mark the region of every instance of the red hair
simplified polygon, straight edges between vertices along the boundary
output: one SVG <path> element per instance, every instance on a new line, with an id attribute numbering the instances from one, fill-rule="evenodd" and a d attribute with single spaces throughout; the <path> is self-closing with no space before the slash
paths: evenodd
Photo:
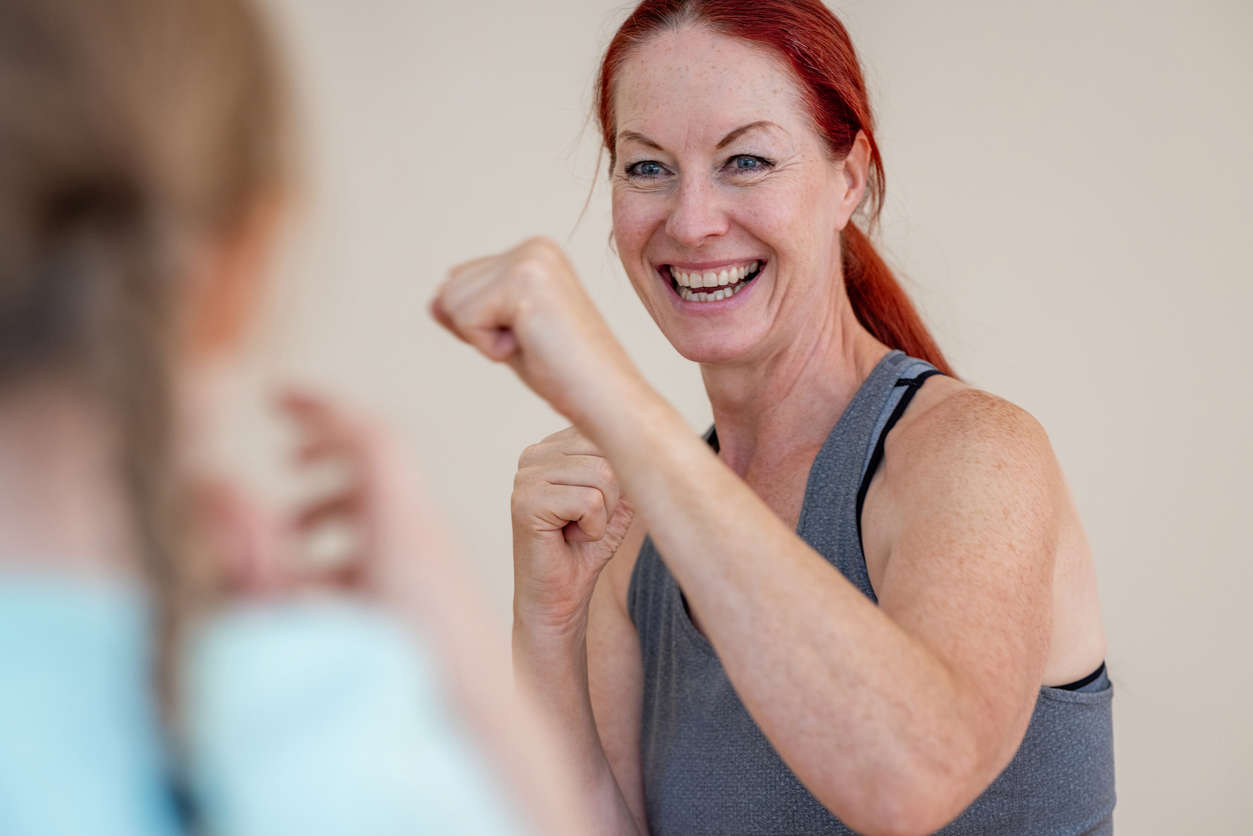
<path id="1" fill-rule="evenodd" d="M 867 214 L 871 227 L 877 221 L 884 196 L 883 160 L 873 134 L 873 119 L 859 62 L 846 29 L 820 0 L 643 0 L 617 31 L 604 56 L 597 82 L 597 114 L 605 147 L 614 161 L 616 124 L 613 96 L 615 78 L 632 49 L 656 32 L 692 23 L 705 25 L 718 33 L 763 45 L 786 60 L 796 78 L 816 127 L 837 160 L 848 155 L 858 131 L 865 135 L 870 147 Z M 843 232 L 841 259 L 847 295 L 857 320 L 880 342 L 925 360 L 951 376 L 952 370 L 902 288 L 867 236 L 851 220 Z"/>

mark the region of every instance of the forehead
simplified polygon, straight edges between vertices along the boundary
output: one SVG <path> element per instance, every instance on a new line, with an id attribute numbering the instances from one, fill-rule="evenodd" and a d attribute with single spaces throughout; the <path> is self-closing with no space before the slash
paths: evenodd
<path id="1" fill-rule="evenodd" d="M 667 30 L 651 37 L 630 52 L 616 79 L 614 106 L 618 131 L 628 130 L 640 132 L 662 143 L 717 141 L 735 127 L 761 120 L 774 121 L 790 133 L 809 129 L 809 120 L 796 79 L 783 60 L 763 47 L 739 39 L 717 34 L 703 26 L 687 25 L 677 30 Z"/>

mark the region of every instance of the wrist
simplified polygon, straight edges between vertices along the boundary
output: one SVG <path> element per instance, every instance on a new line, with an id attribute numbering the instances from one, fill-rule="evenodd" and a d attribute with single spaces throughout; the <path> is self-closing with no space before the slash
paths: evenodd
<path id="1" fill-rule="evenodd" d="M 530 648 L 545 651 L 554 650 L 558 651 L 580 647 L 585 644 L 588 620 L 588 602 L 558 611 L 550 607 L 530 606 L 515 596 L 512 631 L 515 648 L 521 643 Z"/>
<path id="2" fill-rule="evenodd" d="M 539 626 L 515 616 L 512 639 L 513 668 L 515 676 L 524 686 L 534 689 L 536 693 L 548 694 L 544 701 L 561 700 L 557 695 L 572 687 L 576 692 L 587 683 L 586 619 L 563 630 L 553 630 L 546 626 Z"/>
<path id="3" fill-rule="evenodd" d="M 680 414 L 640 375 L 633 369 L 613 379 L 602 381 L 597 385 L 589 388 L 591 397 L 586 399 L 587 404 L 574 419 L 574 423 L 591 439 L 612 462 L 617 455 L 637 447 L 645 437 L 656 433 L 676 430 L 686 433 L 690 431 Z"/>

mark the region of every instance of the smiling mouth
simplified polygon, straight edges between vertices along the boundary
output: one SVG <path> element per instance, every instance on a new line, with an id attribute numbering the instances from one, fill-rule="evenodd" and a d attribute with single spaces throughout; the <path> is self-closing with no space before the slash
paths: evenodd
<path id="1" fill-rule="evenodd" d="M 706 271 L 684 271 L 667 264 L 661 269 L 670 281 L 672 289 L 685 301 L 702 302 L 712 302 L 729 298 L 742 290 L 761 273 L 765 265 L 765 261 L 755 260 L 738 266 Z"/>

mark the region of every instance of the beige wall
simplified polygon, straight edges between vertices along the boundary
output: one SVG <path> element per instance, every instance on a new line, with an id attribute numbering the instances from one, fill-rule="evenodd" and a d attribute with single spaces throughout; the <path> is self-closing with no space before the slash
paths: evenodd
<path id="1" fill-rule="evenodd" d="M 1031 3 L 855 0 L 837 5 L 861 51 L 879 113 L 889 186 L 883 240 L 957 368 L 970 380 L 1026 406 L 1047 426 L 1077 496 L 1096 552 L 1115 680 L 1120 832 L 1133 834 L 1236 833 L 1253 820 L 1250 645 L 1253 629 L 1248 511 L 1253 451 L 1249 371 L 1253 198 L 1253 14 L 1243 0 Z M 574 225 L 595 174 L 595 131 L 585 123 L 595 62 L 624 9 L 604 0 L 360 0 L 273 0 L 304 100 L 310 150 L 304 225 L 288 246 L 245 392 L 275 373 L 321 382 L 366 403 L 399 426 L 501 608 L 507 607 L 510 579 L 507 504 L 515 458 L 524 445 L 561 426 L 559 419 L 511 378 L 439 332 L 424 313 L 428 296 L 448 266 L 540 232 L 566 242 L 591 291 L 648 377 L 698 426 L 709 418 L 696 373 L 656 335 L 606 245 L 609 203 L 602 183 L 578 229 Z M 246 408 L 234 415 L 233 455 L 265 489 L 279 493 L 274 426 Z"/>

